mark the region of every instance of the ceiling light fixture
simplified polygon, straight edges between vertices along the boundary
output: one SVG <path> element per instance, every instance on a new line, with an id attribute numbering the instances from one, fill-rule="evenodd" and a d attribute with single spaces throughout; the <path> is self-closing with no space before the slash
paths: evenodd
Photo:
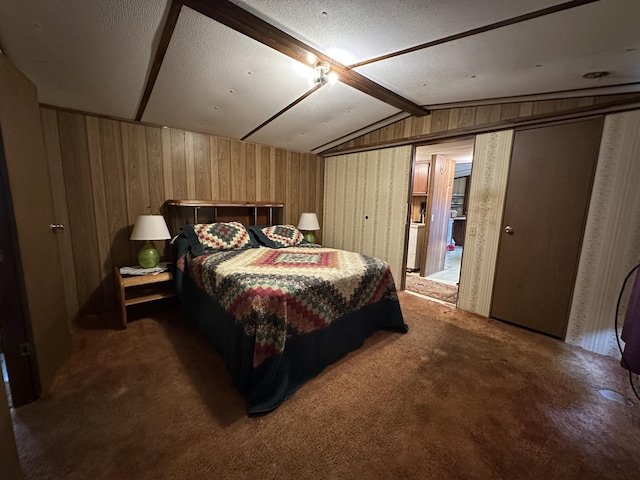
<path id="1" fill-rule="evenodd" d="M 315 71 L 315 75 L 313 79 L 313 83 L 318 84 L 322 86 L 328 83 L 334 84 L 338 80 L 338 76 L 335 72 L 331 72 L 329 63 L 322 61 L 317 61 L 314 66 Z"/>

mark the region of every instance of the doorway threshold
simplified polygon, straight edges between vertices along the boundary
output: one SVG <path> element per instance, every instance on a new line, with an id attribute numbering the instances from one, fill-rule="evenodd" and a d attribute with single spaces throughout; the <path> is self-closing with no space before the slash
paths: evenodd
<path id="1" fill-rule="evenodd" d="M 407 293 L 420 298 L 424 299 L 441 304 L 447 306 L 451 307 L 456 308 L 456 305 L 439 299 L 420 294 L 420 293 L 415 292 L 408 290 L 403 290 Z"/>

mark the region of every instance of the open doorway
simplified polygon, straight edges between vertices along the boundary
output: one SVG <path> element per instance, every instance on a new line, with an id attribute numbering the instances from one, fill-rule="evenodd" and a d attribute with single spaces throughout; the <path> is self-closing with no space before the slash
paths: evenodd
<path id="1" fill-rule="evenodd" d="M 416 147 L 414 161 L 414 172 L 412 198 L 410 209 L 411 221 L 408 246 L 405 287 L 407 291 L 452 304 L 456 304 L 466 229 L 466 218 L 472 167 L 474 138 Z"/>

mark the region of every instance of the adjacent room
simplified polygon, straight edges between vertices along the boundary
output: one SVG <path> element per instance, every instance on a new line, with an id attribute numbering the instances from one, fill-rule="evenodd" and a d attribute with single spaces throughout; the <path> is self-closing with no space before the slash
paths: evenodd
<path id="1" fill-rule="evenodd" d="M 407 273 L 405 286 L 407 290 L 427 297 L 456 305 L 462 260 L 473 156 L 474 138 L 446 143 L 416 147 L 413 169 L 412 195 L 409 238 L 407 254 Z"/>
<path id="2" fill-rule="evenodd" d="M 640 469 L 640 215 L 640 33 L 638 0 L 491 0 L 369 1 L 187 0 L 31 0 L 0 3 L 0 359 L 4 388 L 0 393 L 0 476 L 2 480 L 115 478 L 442 479 L 627 479 Z"/>

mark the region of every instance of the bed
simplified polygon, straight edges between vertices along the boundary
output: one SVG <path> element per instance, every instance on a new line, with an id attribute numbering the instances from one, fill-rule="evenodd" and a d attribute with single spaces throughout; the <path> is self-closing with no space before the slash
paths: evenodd
<path id="1" fill-rule="evenodd" d="M 381 328 L 407 333 L 390 269 L 386 262 L 372 257 L 307 243 L 300 232 L 291 225 L 246 226 L 238 222 L 213 222 L 215 223 L 186 225 L 173 242 L 177 253 L 176 286 L 183 311 L 212 342 L 223 356 L 235 386 L 246 396 L 247 410 L 250 415 L 263 414 L 272 411 L 293 395 L 308 380 L 319 374 L 324 368 L 362 345 L 365 339 Z"/>

